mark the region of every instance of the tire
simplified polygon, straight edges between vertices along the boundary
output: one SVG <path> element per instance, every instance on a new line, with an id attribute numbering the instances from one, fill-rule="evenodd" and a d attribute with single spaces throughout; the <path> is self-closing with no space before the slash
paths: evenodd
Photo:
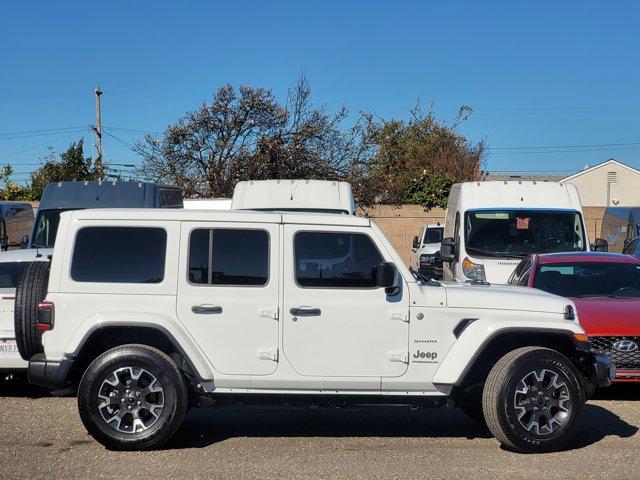
<path id="1" fill-rule="evenodd" d="M 157 349 L 144 345 L 129 344 L 114 348 L 104 353 L 91 363 L 81 379 L 78 390 L 78 406 L 81 419 L 90 435 L 109 449 L 118 450 L 145 450 L 159 447 L 172 437 L 183 421 L 188 405 L 188 391 L 182 374 L 170 357 Z M 111 396 L 117 390 L 117 395 Z"/>
<path id="2" fill-rule="evenodd" d="M 14 312 L 14 324 L 16 341 L 19 353 L 24 360 L 28 360 L 36 354 L 43 352 L 42 337 L 42 332 L 37 329 L 37 306 L 45 297 L 47 293 L 50 267 L 50 261 L 34 261 L 26 264 L 21 271 L 17 284 Z"/>
<path id="3" fill-rule="evenodd" d="M 574 438 L 583 418 L 585 399 L 581 378 L 571 361 L 557 351 L 539 347 L 523 347 L 510 352 L 501 358 L 490 371 L 483 390 L 483 409 L 488 428 L 499 442 L 509 449 L 525 453 L 539 453 L 559 450 Z"/>

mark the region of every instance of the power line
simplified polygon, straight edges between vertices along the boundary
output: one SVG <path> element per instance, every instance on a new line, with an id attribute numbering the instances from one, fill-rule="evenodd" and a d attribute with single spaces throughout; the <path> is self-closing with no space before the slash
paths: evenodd
<path id="1" fill-rule="evenodd" d="M 114 139 L 127 147 L 132 150 L 135 148 L 130 144 L 111 133 L 105 128 L 104 130 L 103 128 L 103 133 Z"/>
<path id="2" fill-rule="evenodd" d="M 563 145 L 547 146 L 532 146 L 524 147 L 526 146 L 504 147 L 490 147 L 491 149 L 496 150 L 513 150 L 536 149 L 549 149 L 572 148 L 602 147 L 627 146 L 640 146 L 640 142 L 632 142 L 628 143 L 614 143 L 592 144 Z"/>
<path id="3" fill-rule="evenodd" d="M 60 132 L 68 131 L 73 130 L 81 130 L 86 128 L 86 126 L 76 126 L 74 127 L 69 127 L 50 129 L 46 129 L 26 131 L 6 133 L 0 133 L 0 140 L 11 139 L 25 138 L 35 136 L 40 136 L 54 134 Z"/>
<path id="4" fill-rule="evenodd" d="M 0 157 L 0 161 L 1 160 L 21 154 L 30 151 L 34 150 L 40 147 L 50 145 L 50 144 L 69 137 L 69 136 L 74 135 L 79 132 L 71 131 L 73 132 L 69 132 L 61 137 L 51 140 L 42 143 L 10 154 L 6 155 Z"/>
<path id="5" fill-rule="evenodd" d="M 138 129 L 125 128 L 117 127 L 111 127 L 103 126 L 103 128 L 107 128 L 111 130 L 125 132 L 134 133 L 145 134 L 149 134 L 162 135 L 162 132 L 151 131 Z"/>

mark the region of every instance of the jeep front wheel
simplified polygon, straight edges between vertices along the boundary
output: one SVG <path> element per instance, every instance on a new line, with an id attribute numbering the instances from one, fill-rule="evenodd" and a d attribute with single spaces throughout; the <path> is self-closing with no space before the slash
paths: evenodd
<path id="1" fill-rule="evenodd" d="M 172 359 L 157 349 L 143 345 L 125 345 L 107 351 L 92 362 L 82 377 L 78 390 L 78 405 L 81 418 L 88 432 L 97 440 L 108 448 L 120 450 L 139 450 L 155 448 L 167 441 L 175 432 L 181 424 L 186 412 L 188 401 L 188 392 L 182 375 Z"/>
<path id="2" fill-rule="evenodd" d="M 483 408 L 488 427 L 495 437 L 506 447 L 526 453 L 538 453 L 558 450 L 568 443 L 575 435 L 581 423 L 584 411 L 585 398 L 579 375 L 572 363 L 563 355 L 556 351 L 538 347 L 525 347 L 510 352 L 504 356 L 494 365 L 485 383 L 483 394 Z"/>

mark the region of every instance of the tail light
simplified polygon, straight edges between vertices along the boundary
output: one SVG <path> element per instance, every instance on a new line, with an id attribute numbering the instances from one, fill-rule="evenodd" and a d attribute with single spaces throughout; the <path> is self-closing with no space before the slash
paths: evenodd
<path id="1" fill-rule="evenodd" d="M 37 309 L 37 329 L 43 331 L 48 331 L 53 329 L 54 325 L 54 306 L 53 302 L 43 301 L 38 304 Z"/>

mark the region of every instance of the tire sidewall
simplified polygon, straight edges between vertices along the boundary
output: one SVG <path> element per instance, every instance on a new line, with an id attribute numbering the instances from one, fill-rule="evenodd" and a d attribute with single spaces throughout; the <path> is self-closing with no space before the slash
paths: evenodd
<path id="1" fill-rule="evenodd" d="M 508 373 L 498 396 L 500 423 L 506 423 L 505 433 L 513 443 L 524 450 L 547 451 L 559 449 L 574 437 L 579 427 L 583 416 L 585 399 L 581 385 L 578 379 L 579 375 L 575 368 L 567 358 L 551 350 L 542 351 L 536 350 L 518 359 Z M 540 369 L 546 369 L 558 374 L 560 379 L 566 383 L 569 392 L 571 409 L 569 414 L 558 431 L 547 435 L 540 435 L 526 430 L 517 419 L 517 411 L 514 405 L 515 392 L 519 383 L 528 373 Z"/>
<path id="2" fill-rule="evenodd" d="M 158 446 L 169 438 L 175 431 L 181 422 L 186 410 L 187 398 L 184 381 L 166 359 L 146 349 L 131 348 L 127 349 L 122 348 L 107 352 L 95 360 L 84 373 L 78 389 L 78 405 L 83 423 L 92 436 L 109 448 L 116 449 L 143 449 Z M 148 429 L 139 433 L 128 433 L 120 432 L 106 423 L 102 417 L 98 408 L 100 401 L 98 394 L 105 379 L 115 371 L 124 367 L 142 368 L 153 374 L 162 387 L 164 395 L 164 407 L 159 419 Z"/>

